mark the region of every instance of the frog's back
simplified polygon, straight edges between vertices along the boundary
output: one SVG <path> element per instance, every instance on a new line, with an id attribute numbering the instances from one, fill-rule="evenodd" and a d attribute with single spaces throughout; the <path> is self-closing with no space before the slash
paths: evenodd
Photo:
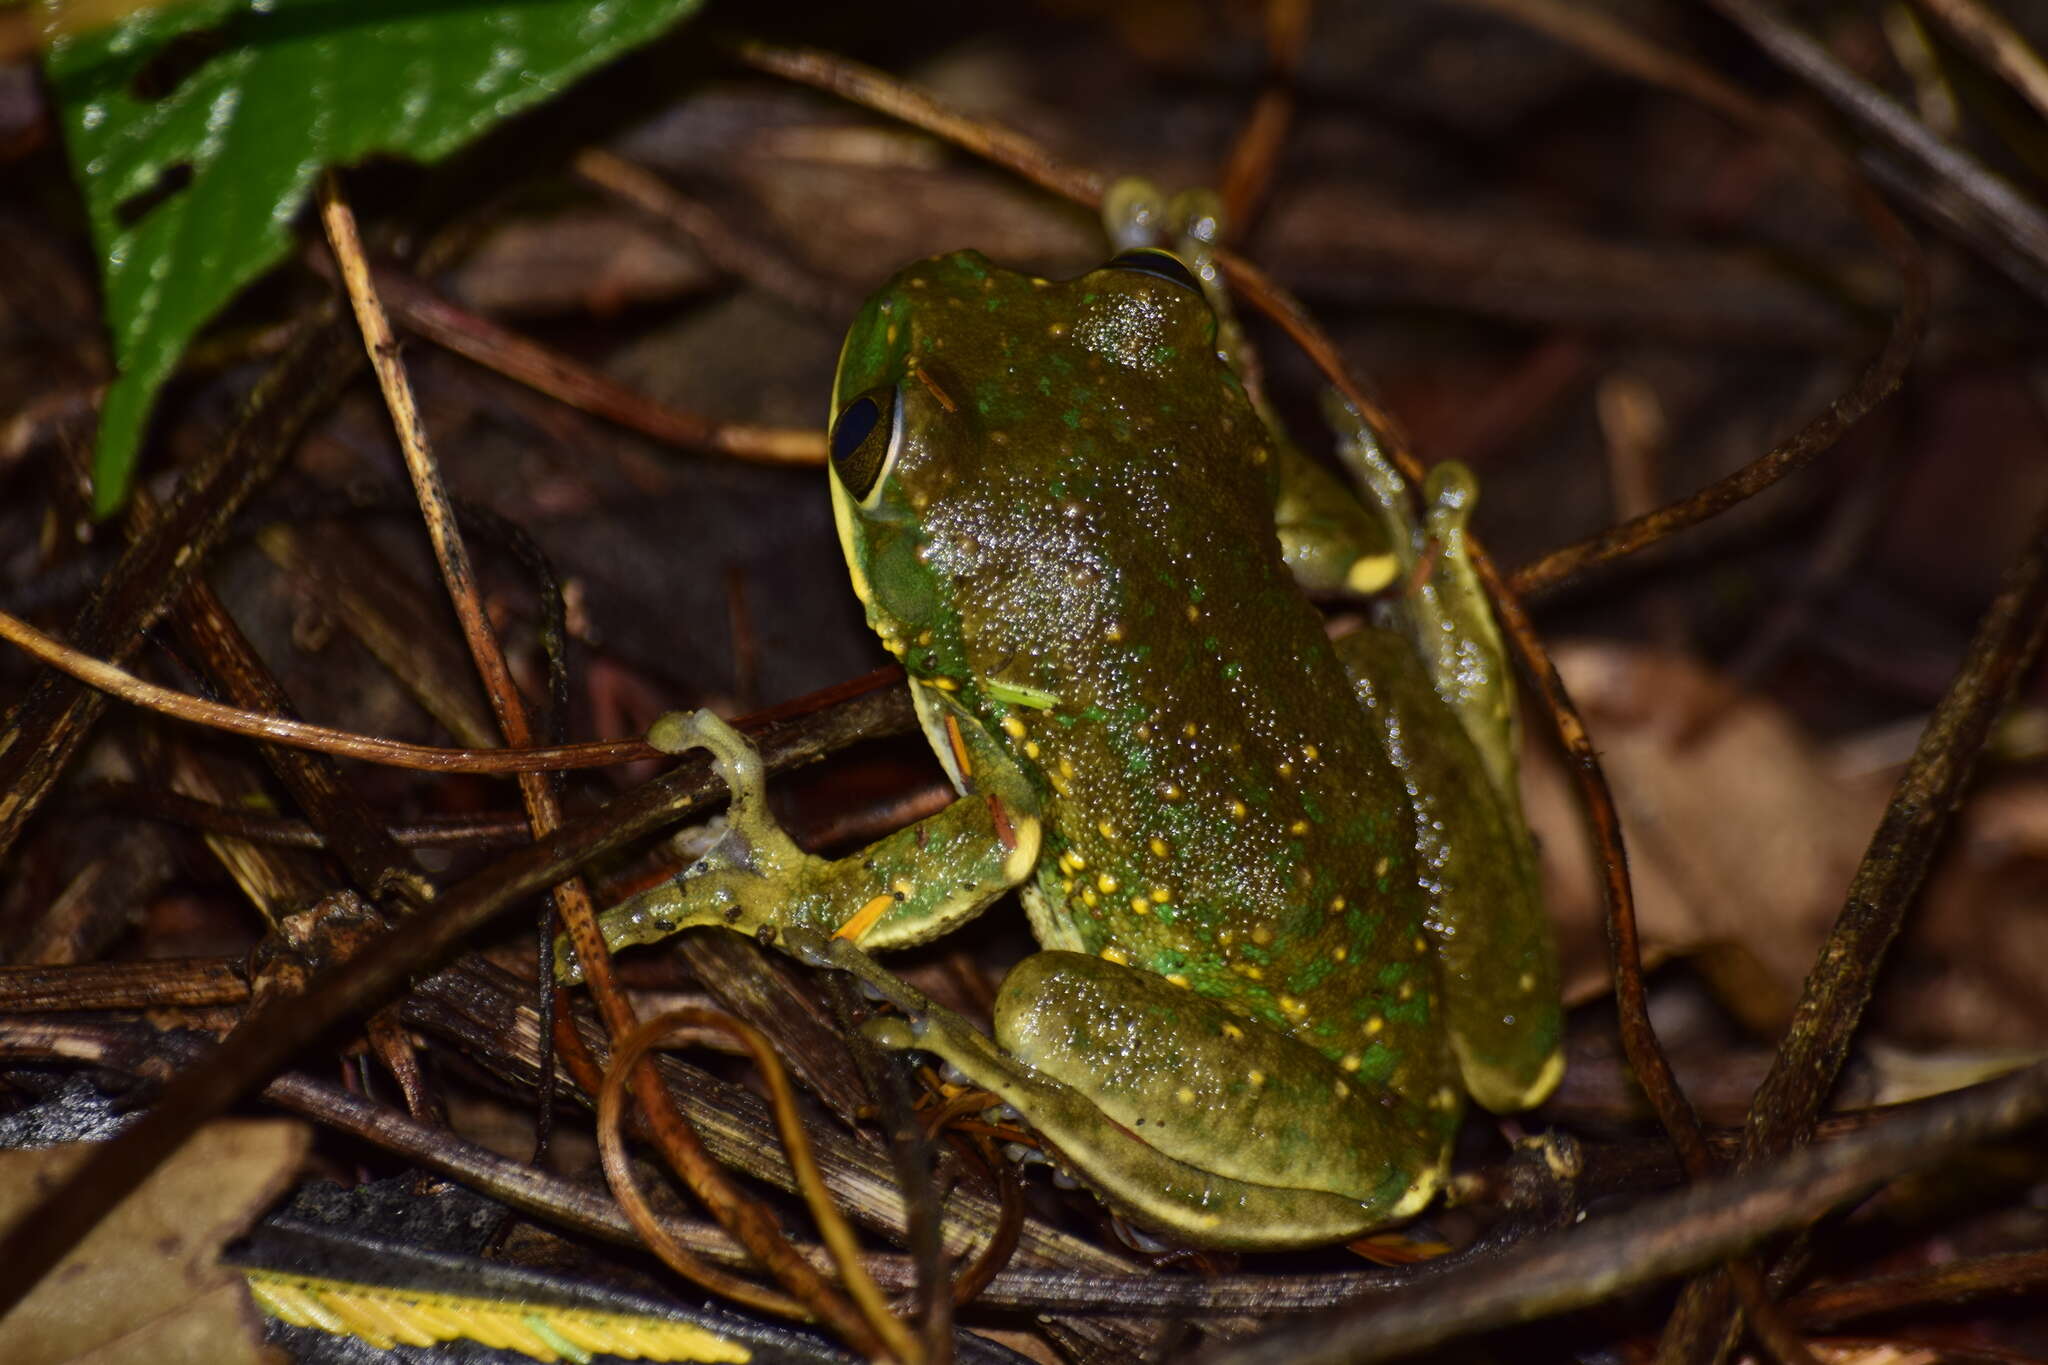
<path id="1" fill-rule="evenodd" d="M 1202 385 L 1177 384 L 1164 402 L 1154 360 L 1187 374 L 1189 338 L 1163 325 L 1150 297 L 1117 297 L 1098 308 L 1084 278 L 989 307 L 1003 323 L 948 335 L 925 372 L 958 407 L 957 475 L 925 520 L 930 566 L 969 588 L 978 607 L 961 629 L 969 675 L 998 693 L 1056 698 L 1044 709 L 980 698 L 1023 768 L 1042 775 L 1050 815 L 1033 919 L 1042 939 L 1150 970 L 1299 1036 L 1360 1079 L 1433 1094 L 1444 1073 L 1443 1046 L 1431 1021 L 1436 992 L 1406 792 L 1309 604 L 1283 565 L 1271 516 L 1273 459 L 1264 430 L 1226 367 L 1204 354 Z M 1027 329 L 1053 344 L 1019 345 Z"/>

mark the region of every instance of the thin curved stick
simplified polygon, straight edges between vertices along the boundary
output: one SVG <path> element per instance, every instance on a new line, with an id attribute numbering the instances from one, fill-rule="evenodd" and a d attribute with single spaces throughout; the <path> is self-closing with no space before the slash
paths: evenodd
<path id="1" fill-rule="evenodd" d="M 58 641 L 11 614 L 0 612 L 0 637 L 35 658 L 112 697 L 171 718 L 259 740 L 416 771 L 509 774 L 601 766 L 664 757 L 640 739 L 566 745 L 480 750 L 411 744 L 247 710 L 154 684 Z"/>
<path id="2" fill-rule="evenodd" d="M 475 586 L 475 578 L 392 332 L 334 172 L 322 178 L 320 211 L 391 415 L 439 565 L 466 640 L 503 732 L 513 744 L 531 744 L 534 729 Z M 649 1062 L 625 1068 L 652 1135 L 675 1171 L 712 1213 L 803 1305 L 861 1351 L 874 1355 L 880 1344 L 862 1318 L 789 1243 L 764 1205 L 737 1190 L 709 1157 L 695 1131 Z M 612 1039 L 632 1035 L 638 1020 L 616 982 L 591 899 L 579 875 L 570 875 L 551 888 L 555 910 L 582 963 L 589 992 Z M 562 823 L 560 805 L 550 779 L 538 772 L 521 772 L 517 779 L 537 839 L 551 835 Z M 587 1077 L 593 1068 L 579 1056 L 577 1073 Z M 553 982 L 541 986 L 552 996 Z"/>
<path id="3" fill-rule="evenodd" d="M 980 1295 L 1007 1266 L 1018 1248 L 1026 1213 L 1023 1184 L 1013 1165 L 1004 1159 L 992 1140 L 984 1135 L 963 1135 L 956 1141 L 956 1152 L 964 1144 L 973 1150 L 997 1188 L 1000 1214 L 998 1223 L 975 1260 L 955 1276 L 952 1293 L 955 1306 L 964 1306 Z"/>
<path id="4" fill-rule="evenodd" d="M 599 1092 L 597 1136 L 605 1172 L 614 1195 L 651 1248 L 680 1273 L 694 1279 L 707 1275 L 729 1280 L 725 1273 L 707 1264 L 677 1243 L 647 1204 L 634 1179 L 621 1128 L 625 1086 L 630 1073 L 652 1050 L 674 1041 L 681 1029 L 709 1029 L 725 1033 L 749 1051 L 767 1085 L 771 1107 L 797 1184 L 849 1293 L 868 1323 L 900 1361 L 923 1361 L 922 1346 L 889 1308 L 878 1287 L 866 1271 L 854 1234 L 835 1206 L 819 1172 L 784 1067 L 766 1038 L 745 1022 L 700 1006 L 684 1006 L 647 1020 L 617 1044 Z M 756 1297 L 764 1292 L 747 1285 Z"/>
<path id="5" fill-rule="evenodd" d="M 1897 388 L 1925 330 L 1931 292 L 1924 255 L 1915 239 L 1855 167 L 1823 134 L 1791 115 L 1780 113 L 1733 86 L 1702 65 L 1648 41 L 1597 11 L 1552 0 L 1459 0 L 1545 33 L 1607 68 L 1712 108 L 1757 136 L 1786 148 L 1853 208 L 1901 276 L 1902 297 L 1882 347 L 1850 389 L 1788 439 L 1740 469 L 1686 497 L 1551 552 L 1513 573 L 1511 584 L 1521 595 L 1541 594 L 1598 565 L 1632 554 L 1733 507 L 1811 462 Z"/>

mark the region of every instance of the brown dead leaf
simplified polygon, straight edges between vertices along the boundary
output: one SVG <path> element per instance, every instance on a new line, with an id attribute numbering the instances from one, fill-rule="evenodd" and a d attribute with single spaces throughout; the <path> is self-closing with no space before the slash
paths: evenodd
<path id="1" fill-rule="evenodd" d="M 1621 816 L 1646 951 L 1655 958 L 1689 953 L 1723 989 L 1716 993 L 1766 1037 L 1781 1025 L 1844 894 L 1886 797 L 1885 782 L 1844 783 L 1833 774 L 1825 753 L 1781 709 L 1761 697 L 1746 695 L 1693 661 L 1664 652 L 1603 642 L 1565 642 L 1552 654 L 1598 751 Z M 1529 819 L 1543 846 L 1547 894 L 1563 936 L 1568 990 L 1574 1000 L 1605 992 L 1606 971 L 1599 884 L 1572 788 L 1552 755 L 1539 749 L 1528 764 Z"/>
<path id="2" fill-rule="evenodd" d="M 263 1327 L 239 1272 L 218 1265 L 219 1250 L 281 1192 L 299 1165 L 310 1139 L 306 1124 L 276 1120 L 219 1121 L 202 1129 L 105 1220 L 0 1325 L 0 1359 L 18 1365 L 88 1362 L 99 1365 L 231 1365 L 262 1360 Z M 37 1204 L 92 1148 L 81 1143 L 41 1149 L 0 1152 L 0 1225 L 10 1225 Z"/>
<path id="3" fill-rule="evenodd" d="M 1713 984 L 1717 998 L 1760 1038 L 1775 1038 L 1832 922 L 1897 778 L 1897 766 L 1850 772 L 1841 755 L 1870 748 L 1860 740 L 1831 751 L 1807 735 L 1787 712 L 1693 662 L 1667 653 L 1611 643 L 1566 642 L 1553 654 L 1598 750 L 1622 818 L 1646 956 L 1652 962 L 1683 954 Z M 1895 1043 L 1931 1049 L 2031 1049 L 2048 1039 L 2048 871 L 2048 786 L 2032 775 L 1986 775 L 1973 790 L 1888 965 L 1872 1016 L 1879 1034 Z M 1568 997 L 1576 1001 L 1605 994 L 1607 973 L 1599 889 L 1572 788 L 1552 756 L 1538 746 L 1528 765 L 1529 816 L 1543 846 L 1546 889 L 1563 937 Z M 1907 722 L 1895 747 L 1902 762 L 1919 728 Z"/>

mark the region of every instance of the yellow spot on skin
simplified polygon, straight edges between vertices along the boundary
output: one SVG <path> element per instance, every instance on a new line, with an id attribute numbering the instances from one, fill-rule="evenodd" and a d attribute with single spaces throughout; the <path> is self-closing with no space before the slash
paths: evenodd
<path id="1" fill-rule="evenodd" d="M 882 894 L 874 897 L 853 914 L 835 933 L 834 937 L 857 941 L 868 932 L 886 911 L 899 902 L 894 895 Z"/>
<path id="2" fill-rule="evenodd" d="M 1404 1002 L 1413 998 L 1414 992 L 1414 985 L 1412 981 L 1403 981 L 1397 991 L 1397 998 Z"/>
<path id="3" fill-rule="evenodd" d="M 1088 888 L 1083 888 L 1081 897 L 1084 905 L 1093 909 L 1099 905 L 1099 898 L 1093 890 Z"/>
<path id="4" fill-rule="evenodd" d="M 1248 816 L 1248 808 L 1243 801 L 1234 799 L 1229 808 L 1229 813 L 1232 819 L 1243 822 Z"/>
<path id="5" fill-rule="evenodd" d="M 1074 890 L 1074 883 L 1071 878 L 1065 878 L 1060 882 L 1062 894 L 1071 895 Z"/>
<path id="6" fill-rule="evenodd" d="M 1348 1073 L 1355 1073 L 1362 1064 L 1362 1058 L 1357 1054 L 1346 1054 L 1340 1060 L 1339 1064 L 1342 1070 Z"/>
<path id="7" fill-rule="evenodd" d="M 1195 1093 L 1191 1088 L 1181 1087 L 1176 1093 L 1176 1099 L 1183 1104 L 1193 1104 L 1196 1098 Z"/>
<path id="8" fill-rule="evenodd" d="M 958 683 L 950 677 L 934 676 L 925 680 L 927 684 L 940 691 L 949 693 L 958 691 Z"/>
<path id="9" fill-rule="evenodd" d="M 916 641 L 920 645 L 930 645 L 933 640 L 933 633 L 929 630 L 920 631 Z"/>
<path id="10" fill-rule="evenodd" d="M 1040 744 L 1033 740 L 1025 742 L 1024 749 L 1025 757 L 1035 760 L 1040 757 L 1041 751 Z"/>
<path id="11" fill-rule="evenodd" d="M 1283 779 L 1287 779 L 1291 777 L 1294 771 L 1292 761 L 1282 760 L 1276 766 L 1276 774 Z"/>
<path id="12" fill-rule="evenodd" d="M 1156 886 L 1150 891 L 1151 898 L 1156 904 L 1165 905 L 1170 899 L 1170 892 L 1168 888 L 1161 886 Z"/>
<path id="13" fill-rule="evenodd" d="M 1190 985 L 1189 979 L 1184 975 L 1175 973 L 1167 975 L 1164 979 L 1175 986 L 1186 988 Z"/>
<path id="14" fill-rule="evenodd" d="M 1534 974 L 1530 972 L 1523 972 L 1518 980 L 1518 989 L 1525 993 L 1533 990 L 1536 984 Z"/>
<path id="15" fill-rule="evenodd" d="M 1228 948 L 1235 940 L 1235 930 L 1227 928 L 1218 932 L 1216 941 L 1219 947 Z"/>
<path id="16" fill-rule="evenodd" d="M 1200 611 L 1198 607 L 1191 603 L 1186 606 L 1185 611 L 1186 618 L 1190 623 L 1200 620 Z"/>
<path id="17" fill-rule="evenodd" d="M 1113 947 L 1107 947 L 1100 950 L 1099 956 L 1103 959 L 1117 965 L 1128 965 L 1128 958 L 1120 951 Z"/>
<path id="18" fill-rule="evenodd" d="M 1130 906 L 1133 912 L 1141 915 L 1150 913 L 1152 904 L 1145 896 L 1137 895 L 1130 898 Z"/>
<path id="19" fill-rule="evenodd" d="M 1308 834 L 1310 827 L 1309 822 L 1304 819 L 1298 819 L 1290 824 L 1289 829 L 1290 833 L 1296 836 L 1302 836 Z"/>
<path id="20" fill-rule="evenodd" d="M 1374 876 L 1379 877 L 1385 875 L 1390 865 L 1390 860 L 1386 857 L 1382 857 L 1375 862 L 1374 871 Z"/>
<path id="21" fill-rule="evenodd" d="M 1362 556 L 1353 562 L 1346 574 L 1347 587 L 1353 592 L 1362 596 L 1374 595 L 1391 583 L 1398 572 L 1398 562 L 1393 554 Z"/>
<path id="22" fill-rule="evenodd" d="M 1319 758 L 1319 749 L 1314 743 L 1304 743 L 1301 748 L 1302 757 L 1305 761 L 1313 762 Z"/>
<path id="23" fill-rule="evenodd" d="M 1057 766 L 1060 776 L 1071 779 L 1075 774 L 1075 770 L 1069 758 L 1063 755 L 1058 761 Z"/>
<path id="24" fill-rule="evenodd" d="M 1343 945 L 1338 945 L 1332 949 L 1331 954 L 1332 960 L 1338 962 L 1344 962 L 1348 957 L 1348 948 Z"/>
<path id="25" fill-rule="evenodd" d="M 1121 624 L 1112 622 L 1104 629 L 1104 638 L 1112 643 L 1122 641 L 1124 633 Z"/>
<path id="26" fill-rule="evenodd" d="M 1111 822 L 1106 819 L 1099 822 L 1097 828 L 1099 834 L 1106 841 L 1115 841 L 1117 837 L 1117 831 Z"/>
<path id="27" fill-rule="evenodd" d="M 1279 997 L 1276 1003 L 1283 1013 L 1295 1018 L 1299 1018 L 1307 1014 L 1307 1006 L 1294 997 L 1284 995 Z"/>
<path id="28" fill-rule="evenodd" d="M 1078 850 L 1069 850 L 1064 856 L 1070 863 L 1073 870 L 1083 870 L 1087 865 L 1086 860 Z"/>
<path id="29" fill-rule="evenodd" d="M 1247 1082 L 1254 1087 L 1260 1087 L 1264 1085 L 1266 1077 L 1263 1071 L 1255 1069 L 1247 1073 Z"/>
<path id="30" fill-rule="evenodd" d="M 1439 1106 L 1447 1110 L 1457 1106 L 1457 1096 L 1455 1092 L 1446 1086 L 1437 1090 L 1436 1099 Z"/>
<path id="31" fill-rule="evenodd" d="M 906 879 L 900 878 L 891 883 L 891 888 L 898 900 L 908 900 L 914 889 L 913 883 Z"/>
<path id="32" fill-rule="evenodd" d="M 1012 739 L 1023 739 L 1027 733 L 1026 727 L 1020 719 L 1012 715 L 1004 717 L 1001 723 L 1003 729 Z"/>
<path id="33" fill-rule="evenodd" d="M 1149 850 L 1154 856 L 1162 858 L 1167 857 L 1170 851 L 1168 844 L 1162 839 L 1156 836 L 1149 839 L 1148 846 Z"/>
<path id="34" fill-rule="evenodd" d="M 1106 894 L 1114 893 L 1117 889 L 1119 884 L 1116 878 L 1108 872 L 1098 874 L 1097 884 L 1100 891 Z"/>
<path id="35" fill-rule="evenodd" d="M 1345 1083 L 1341 1081 L 1335 1083 L 1334 1088 L 1334 1092 L 1337 1098 L 1341 1099 L 1345 1099 L 1349 1097 L 1351 1093 L 1349 1086 Z"/>
<path id="36" fill-rule="evenodd" d="M 1427 940 L 1423 937 L 1419 935 L 1413 940 L 1412 946 L 1414 951 L 1419 955 L 1426 953 L 1428 948 Z"/>
<path id="37" fill-rule="evenodd" d="M 1346 907 L 1346 898 L 1340 894 L 1332 898 L 1328 905 L 1328 912 L 1332 914 L 1341 914 Z"/>
<path id="38" fill-rule="evenodd" d="M 1255 982 L 1263 980 L 1263 973 L 1262 968 L 1256 965 L 1240 964 L 1238 969 L 1247 979 Z"/>
<path id="39" fill-rule="evenodd" d="M 1240 1027 L 1229 1021 L 1224 1021 L 1221 1026 L 1221 1032 L 1223 1036 L 1234 1041 L 1241 1041 L 1244 1037 L 1244 1033 Z"/>
<path id="40" fill-rule="evenodd" d="M 1056 772 L 1046 774 L 1049 783 L 1058 795 L 1065 797 L 1071 796 L 1071 787 L 1065 778 Z"/>
<path id="41" fill-rule="evenodd" d="M 1197 723 L 1193 721 L 1188 721 L 1182 727 L 1184 736 L 1191 739 L 1195 738 L 1198 734 L 1199 727 Z"/>
<path id="42" fill-rule="evenodd" d="M 1376 1036 L 1384 1029 L 1384 1020 L 1381 1016 L 1375 1015 L 1367 1020 L 1363 1030 L 1367 1036 Z"/>
<path id="43" fill-rule="evenodd" d="M 1171 802 L 1181 800 L 1183 792 L 1179 785 L 1170 782 L 1163 785 L 1160 789 L 1160 794 L 1164 800 Z"/>
<path id="44" fill-rule="evenodd" d="M 1272 933 L 1268 926 L 1261 924 L 1253 928 L 1250 933 L 1250 938 L 1253 943 L 1263 946 L 1269 944 L 1272 940 Z"/>

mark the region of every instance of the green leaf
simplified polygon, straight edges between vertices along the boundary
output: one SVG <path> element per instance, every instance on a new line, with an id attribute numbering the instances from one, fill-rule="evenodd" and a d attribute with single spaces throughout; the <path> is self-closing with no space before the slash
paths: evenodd
<path id="1" fill-rule="evenodd" d="M 118 372 L 105 397 L 95 462 L 95 510 L 106 515 L 124 501 L 149 407 L 192 335 L 244 286 L 280 259 L 291 245 L 290 225 L 321 168 L 384 153 L 430 161 L 442 157 L 500 121 L 557 93 L 583 73 L 662 31 L 700 6 L 698 0 L 194 0 L 133 15 L 112 29 L 56 41 L 46 62 L 103 267 L 105 302 Z"/>

